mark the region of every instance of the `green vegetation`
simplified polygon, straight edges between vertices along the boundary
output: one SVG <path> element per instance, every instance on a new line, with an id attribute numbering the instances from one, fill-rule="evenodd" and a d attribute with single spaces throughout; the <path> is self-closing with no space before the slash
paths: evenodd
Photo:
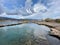
<path id="1" fill-rule="evenodd" d="M 60 23 L 60 19 L 56 19 L 55 22 Z"/>
<path id="2" fill-rule="evenodd" d="M 46 22 L 50 22 L 54 21 L 54 20 L 50 18 L 46 18 L 45 20 Z"/>
<path id="3" fill-rule="evenodd" d="M 49 22 L 53 22 L 60 23 L 60 19 L 55 19 L 47 18 L 43 21 Z"/>

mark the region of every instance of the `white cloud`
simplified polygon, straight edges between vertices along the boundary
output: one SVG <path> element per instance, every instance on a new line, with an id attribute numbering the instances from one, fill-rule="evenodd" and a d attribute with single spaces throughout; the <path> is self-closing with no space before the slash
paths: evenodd
<path id="1" fill-rule="evenodd" d="M 51 7 L 49 9 L 45 6 L 43 4 L 38 3 L 34 5 L 33 7 L 31 5 L 32 4 L 32 0 L 26 0 L 26 2 L 25 2 L 25 7 L 22 8 L 20 9 L 18 9 L 18 7 L 15 7 L 15 5 L 14 5 L 15 9 L 14 9 L 15 11 L 12 11 L 12 13 L 16 12 L 16 8 L 17 8 L 18 11 L 21 11 L 19 12 L 20 15 L 18 16 L 17 14 L 16 17 L 15 16 L 13 17 L 13 16 L 5 16 L 6 17 L 18 18 L 19 19 L 20 18 L 20 19 L 23 18 L 24 19 L 24 18 L 47 18 L 50 17 L 50 18 L 59 18 L 60 16 L 59 14 L 60 14 L 60 0 L 52 0 L 52 3 L 49 3 L 47 5 L 51 5 Z M 3 3 L 2 2 L 4 2 L 5 0 L 0 0 L 0 3 L 2 6 L 3 11 L 8 11 L 7 8 L 3 6 Z M 41 11 L 49 10 L 47 12 L 43 13 Z M 15 2 L 15 0 L 11 0 L 12 2 Z M 6 15 L 6 13 L 3 13 L 4 15 Z M 25 13 L 27 16 L 24 16 Z M 34 10 L 34 12 L 32 10 Z M 36 12 L 34 13 L 34 12 Z M 1 9 L 1 8 L 0 8 Z M 5 9 L 4 8 L 5 8 Z M 5 10 L 6 9 L 6 10 Z M 30 15 L 29 15 L 30 14 Z M 58 16 L 57 16 L 58 15 Z"/>
<path id="2" fill-rule="evenodd" d="M 55 18 L 57 16 L 58 17 L 59 16 L 60 18 L 60 1 L 58 0 L 53 0 L 52 5 L 49 10 L 45 13 L 44 12 L 43 17 L 47 18 L 51 17 L 49 18 Z"/>
<path id="3" fill-rule="evenodd" d="M 48 10 L 47 8 L 47 12 L 43 13 L 39 12 L 40 10 L 39 9 L 39 5 L 38 7 L 36 3 L 37 10 L 36 8 L 34 9 L 36 13 L 37 12 L 38 13 L 32 14 L 33 15 L 29 17 L 32 18 L 38 18 L 38 19 L 43 18 L 41 19 L 50 18 L 55 18 L 53 19 L 58 18 L 60 18 L 60 1 L 58 0 L 52 0 L 52 2 L 47 4 L 51 5 L 51 6 Z M 41 8 L 40 7 L 40 9 L 41 9 Z M 41 18 L 39 18 L 39 17 L 40 17 Z"/>
<path id="4" fill-rule="evenodd" d="M 48 9 L 43 5 L 38 3 L 36 4 L 35 4 L 33 8 L 34 12 L 46 11 L 44 10 Z"/>

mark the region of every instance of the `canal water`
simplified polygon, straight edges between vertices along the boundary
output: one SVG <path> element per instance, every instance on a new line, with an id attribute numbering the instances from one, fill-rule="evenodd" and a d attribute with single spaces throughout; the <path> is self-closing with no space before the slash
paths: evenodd
<path id="1" fill-rule="evenodd" d="M 12 26 L 1 27 L 0 30 L 0 45 L 40 45 L 40 42 L 43 43 L 41 45 L 49 45 L 47 43 L 49 43 L 51 45 L 60 45 L 60 40 L 59 40 L 56 38 L 48 35 L 48 34 L 50 30 L 49 28 L 45 26 L 32 23 L 28 23 L 24 24 Z M 45 41 L 45 42 L 44 43 L 44 41 Z M 47 41 L 48 41 L 49 42 L 47 42 Z"/>

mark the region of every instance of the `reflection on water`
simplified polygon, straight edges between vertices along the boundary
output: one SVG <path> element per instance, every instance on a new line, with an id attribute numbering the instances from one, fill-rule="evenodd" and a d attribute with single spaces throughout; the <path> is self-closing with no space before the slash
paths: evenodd
<path id="1" fill-rule="evenodd" d="M 38 25 L 33 23 L 26 23 L 28 24 L 23 24 L 14 26 L 10 26 L 2 27 L 0 29 L 0 45 L 41 45 L 39 44 L 44 45 L 48 45 L 48 42 L 45 40 L 47 40 L 46 37 L 48 33 L 50 30 L 48 27 L 42 25 Z"/>
<path id="2" fill-rule="evenodd" d="M 40 38 L 45 40 L 46 39 L 45 34 L 46 36 L 46 32 L 48 32 L 49 28 L 41 25 L 42 26 L 40 26 L 36 24 L 30 23 L 31 24 L 27 23 L 29 24 L 24 24 L 13 26 L 4 27 L 0 28 L 0 45 L 38 45 L 36 42 L 35 44 L 36 40 L 35 42 L 36 39 L 35 38 L 39 39 L 37 38 Z M 32 44 L 32 42 L 33 42 L 33 43 Z M 46 43 L 46 45 L 47 45 L 47 44 Z"/>
<path id="3" fill-rule="evenodd" d="M 47 38 L 50 44 L 51 45 L 60 45 L 60 40 L 54 37 L 47 35 Z"/>

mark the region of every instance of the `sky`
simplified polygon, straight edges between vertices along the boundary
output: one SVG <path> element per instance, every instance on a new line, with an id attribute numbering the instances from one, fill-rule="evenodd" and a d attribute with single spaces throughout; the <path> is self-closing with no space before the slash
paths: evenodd
<path id="1" fill-rule="evenodd" d="M 10 18 L 23 19 L 41 19 L 50 18 L 57 19 L 55 18 L 60 18 L 60 7 L 59 3 L 60 5 L 60 0 L 0 0 L 0 17 L 6 17 Z"/>

